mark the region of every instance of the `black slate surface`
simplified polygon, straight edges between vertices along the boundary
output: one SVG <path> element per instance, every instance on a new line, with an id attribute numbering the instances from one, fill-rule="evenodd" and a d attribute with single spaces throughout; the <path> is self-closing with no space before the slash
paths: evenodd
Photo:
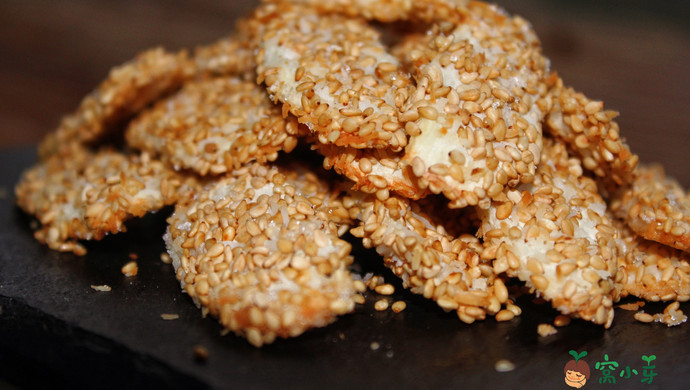
<path id="1" fill-rule="evenodd" d="M 393 298 L 407 301 L 407 309 L 400 314 L 373 311 L 373 302 L 380 297 L 370 293 L 367 303 L 327 328 L 315 330 L 296 338 L 257 349 L 233 335 L 221 335 L 221 328 L 213 318 L 205 318 L 180 289 L 171 266 L 160 261 L 166 210 L 129 225 L 129 232 L 88 246 L 88 255 L 81 257 L 54 252 L 34 241 L 30 227 L 31 219 L 14 206 L 12 191 L 21 171 L 34 161 L 34 150 L 0 150 L 0 359 L 0 377 L 22 388 L 145 388 L 338 389 L 373 388 L 420 389 L 502 388 L 565 389 L 563 370 L 571 350 L 584 351 L 592 374 L 584 389 L 604 388 L 657 389 L 684 388 L 690 378 L 688 352 L 690 325 L 668 328 L 664 325 L 636 323 L 631 312 L 618 309 L 613 327 L 608 330 L 579 321 L 544 339 L 535 333 L 538 323 L 551 322 L 557 313 L 525 296 L 518 299 L 524 314 L 509 322 L 498 323 L 491 319 L 470 325 L 462 324 L 453 313 L 444 313 L 436 305 L 399 288 Z M 598 383 L 604 374 L 594 366 L 606 356 L 620 365 L 613 373 L 617 383 Z M 356 258 L 364 271 L 378 268 L 376 255 L 358 248 Z M 139 274 L 128 278 L 119 272 L 132 252 L 138 255 Z M 516 364 L 513 372 L 496 372 L 495 362 L 504 358 Z M 208 349 L 207 361 L 195 360 L 193 350 L 197 345 Z M 654 370 L 644 370 L 642 356 L 656 355 Z M 90 285 L 111 285 L 111 292 L 96 292 Z M 641 381 L 647 372 L 656 373 L 650 385 Z M 647 304 L 647 311 L 662 310 L 665 304 Z M 162 320 L 163 313 L 180 315 L 178 320 Z M 680 308 L 689 314 L 690 304 L 683 303 Z M 629 366 L 630 378 L 620 377 Z"/>

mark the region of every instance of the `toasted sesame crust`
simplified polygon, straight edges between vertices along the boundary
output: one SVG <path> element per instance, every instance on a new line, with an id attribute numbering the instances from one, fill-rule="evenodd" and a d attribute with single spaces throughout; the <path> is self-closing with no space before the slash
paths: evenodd
<path id="1" fill-rule="evenodd" d="M 569 158 L 564 145 L 545 140 L 542 163 L 536 173 L 534 182 L 506 192 L 504 201 L 494 201 L 491 208 L 480 212 L 483 221 L 481 231 L 486 249 L 482 254 L 488 258 L 496 257 L 493 266 L 496 273 L 506 272 L 509 276 L 518 277 L 561 312 L 610 327 L 614 314 L 612 305 L 619 298 L 614 286 L 617 269 L 617 249 L 612 222 L 606 214 L 606 205 L 597 191 L 596 182 L 583 176 L 579 160 Z"/>
<path id="2" fill-rule="evenodd" d="M 619 249 L 619 275 L 617 283 L 621 289 L 621 297 L 631 295 L 651 301 L 688 301 L 690 297 L 690 254 L 659 243 L 647 240 L 636 234 L 621 221 L 615 219 L 614 224 L 620 237 L 617 241 Z"/>
<path id="3" fill-rule="evenodd" d="M 294 117 L 283 118 L 281 110 L 270 101 L 264 89 L 251 82 L 234 77 L 225 77 L 191 82 L 171 97 L 161 100 L 152 108 L 144 112 L 132 121 L 126 132 L 126 138 L 130 146 L 158 155 L 177 169 L 191 169 L 202 175 L 217 175 L 240 167 L 250 161 L 268 162 L 276 160 L 279 151 L 291 152 L 297 144 L 298 125 Z"/>
<path id="4" fill-rule="evenodd" d="M 565 86 L 562 80 L 553 73 L 548 80 L 550 85 L 548 102 L 549 110 L 546 122 L 546 129 L 551 135 L 564 141 L 574 155 L 580 159 L 584 168 L 594 173 L 605 185 L 609 189 L 631 182 L 634 177 L 634 172 L 639 160 L 638 156 L 632 153 L 629 147 L 621 136 L 619 127 L 614 118 L 618 116 L 617 112 L 604 109 L 603 102 L 591 100 L 586 96 L 570 87 Z"/>
<path id="5" fill-rule="evenodd" d="M 413 47 L 404 62 L 411 63 L 416 70 L 416 87 L 405 104 L 401 119 L 405 121 L 410 140 L 403 159 L 412 166 L 421 186 L 435 193 L 442 193 L 451 200 L 451 207 L 461 208 L 470 205 L 488 208 L 491 200 L 500 194 L 504 188 L 531 182 L 540 159 L 541 143 L 541 122 L 545 113 L 537 102 L 546 92 L 543 79 L 547 69 L 547 61 L 541 54 L 539 41 L 528 23 L 519 17 L 509 17 L 499 8 L 481 3 L 471 3 L 463 22 L 456 25 L 439 24 L 423 39 L 416 39 L 405 43 Z"/>
<path id="6" fill-rule="evenodd" d="M 107 234 L 125 231 L 124 222 L 133 217 L 140 217 L 150 211 L 157 210 L 187 196 L 196 183 L 193 178 L 185 179 L 158 161 L 150 160 L 147 154 L 137 155 L 126 155 L 115 151 L 105 150 L 94 153 L 78 148 L 70 157 L 52 156 L 24 172 L 15 189 L 18 205 L 28 213 L 36 216 L 42 226 L 35 233 L 36 238 L 53 249 L 61 251 L 70 251 L 83 256 L 86 252 L 78 240 L 100 240 Z"/>
<path id="7" fill-rule="evenodd" d="M 92 92 L 83 99 L 75 112 L 63 118 L 57 130 L 46 137 L 39 146 L 39 155 L 44 159 L 54 154 L 70 155 L 78 145 L 93 142 L 101 138 L 123 121 L 166 94 L 180 87 L 193 67 L 186 52 L 169 53 L 161 48 L 155 48 L 139 54 L 132 60 L 112 69 L 106 79 Z"/>
<path id="8" fill-rule="evenodd" d="M 359 149 L 320 144 L 316 144 L 312 146 L 325 157 L 323 164 L 326 169 L 332 169 L 339 174 L 346 177 L 354 182 L 352 189 L 374 194 L 381 200 L 384 200 L 393 192 L 410 199 L 420 199 L 427 195 L 428 191 L 420 188 L 415 182 L 409 166 L 401 161 L 400 154 L 384 149 Z"/>
<path id="9" fill-rule="evenodd" d="M 291 3 L 307 5 L 321 13 L 340 13 L 352 17 L 363 17 L 368 20 L 375 20 L 386 23 L 404 20 L 409 20 L 418 22 L 445 21 L 456 21 L 461 17 L 463 6 L 469 2 L 465 0 L 391 0 L 383 1 L 361 0 L 289 0 Z M 285 0 L 269 0 L 273 2 L 279 2 Z"/>
<path id="10" fill-rule="evenodd" d="M 690 253 L 690 201 L 686 192 L 674 178 L 667 177 L 661 165 L 642 165 L 638 167 L 637 174 L 632 182 L 628 185 L 618 189 L 614 194 L 611 201 L 611 209 L 615 215 L 625 221 L 632 230 L 646 239 L 658 242 Z"/>
<path id="11" fill-rule="evenodd" d="M 270 94 L 303 123 L 307 125 L 318 138 L 318 142 L 358 148 L 383 147 L 398 151 L 405 146 L 407 141 L 404 129 L 398 119 L 398 113 L 407 96 L 405 87 L 410 84 L 409 75 L 402 71 L 396 58 L 388 53 L 380 38 L 380 34 L 363 19 L 348 17 L 338 14 L 321 14 L 312 8 L 296 5 L 282 3 L 278 4 L 266 4 L 259 8 L 254 16 L 256 29 L 257 65 L 258 81 L 265 84 Z"/>
<path id="12" fill-rule="evenodd" d="M 230 36 L 221 39 L 213 43 L 195 48 L 192 59 L 195 67 L 195 77 L 201 77 L 237 76 L 245 80 L 251 80 L 255 78 L 255 65 L 254 54 L 243 21 L 239 20 L 236 27 L 236 33 Z"/>
<path id="13" fill-rule="evenodd" d="M 353 235 L 363 239 L 364 247 L 375 247 L 378 253 L 383 256 L 384 264 L 403 280 L 403 285 L 415 293 L 434 300 L 443 310 L 455 310 L 461 320 L 468 323 L 486 318 L 486 314 L 495 315 L 500 311 L 502 304 L 510 304 L 507 291 L 502 281 L 495 276 L 490 261 L 483 261 L 479 255 L 483 245 L 471 234 L 460 233 L 466 228 L 460 211 L 455 210 L 449 215 L 444 203 L 439 207 L 437 198 L 414 202 L 394 195 L 384 201 L 379 200 L 374 196 L 359 193 L 346 198 L 344 204 L 350 209 L 350 213 L 360 221 L 359 226 L 351 230 Z"/>
<path id="14" fill-rule="evenodd" d="M 218 318 L 224 327 L 246 338 L 255 346 L 273 342 L 276 337 L 294 337 L 313 327 L 322 327 L 335 320 L 336 316 L 353 310 L 356 290 L 347 268 L 352 261 L 349 244 L 338 237 L 347 227 L 341 223 L 349 221 L 347 212 L 327 185 L 312 173 L 274 168 L 253 164 L 237 171 L 200 192 L 191 203 L 177 205 L 174 214 L 168 219 L 169 227 L 164 238 L 178 278 L 185 290 L 197 304 Z"/>

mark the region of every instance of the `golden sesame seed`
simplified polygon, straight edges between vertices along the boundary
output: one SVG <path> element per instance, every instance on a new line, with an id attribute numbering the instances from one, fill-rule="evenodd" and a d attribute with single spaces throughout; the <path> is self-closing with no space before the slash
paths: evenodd
<path id="1" fill-rule="evenodd" d="M 561 327 L 569 325 L 571 321 L 571 317 L 564 315 L 559 315 L 555 317 L 554 321 L 554 325 L 557 327 Z"/>
<path id="2" fill-rule="evenodd" d="M 380 311 L 384 311 L 389 308 L 389 303 L 387 299 L 379 299 L 381 300 L 377 300 L 374 305 L 375 310 Z"/>
<path id="3" fill-rule="evenodd" d="M 382 284 L 375 287 L 374 291 L 379 294 L 384 295 L 392 295 L 395 291 L 395 289 L 393 285 L 389 284 Z"/>
<path id="4" fill-rule="evenodd" d="M 634 315 L 634 319 L 640 322 L 646 323 L 650 323 L 654 321 L 654 317 L 651 315 L 647 313 L 640 311 L 641 312 L 636 312 Z"/>
<path id="5" fill-rule="evenodd" d="M 135 276 L 137 275 L 138 271 L 138 266 L 136 262 L 134 261 L 130 261 L 125 264 L 121 269 L 122 274 L 123 274 L 128 277 Z"/>
<path id="6" fill-rule="evenodd" d="M 498 312 L 495 317 L 496 321 L 501 322 L 509 321 L 513 319 L 515 315 L 512 311 L 505 309 Z"/>
<path id="7" fill-rule="evenodd" d="M 406 309 L 406 302 L 402 301 L 396 301 L 392 304 L 391 308 L 394 313 L 399 313 Z"/>
<path id="8" fill-rule="evenodd" d="M 418 108 L 419 115 L 424 118 L 427 119 L 432 120 L 436 120 L 438 117 L 438 112 L 434 107 L 430 106 L 423 106 Z"/>
<path id="9" fill-rule="evenodd" d="M 552 325 L 550 324 L 543 323 L 538 325 L 537 329 L 537 333 L 542 337 L 547 337 L 555 334 L 558 332 L 556 328 Z"/>

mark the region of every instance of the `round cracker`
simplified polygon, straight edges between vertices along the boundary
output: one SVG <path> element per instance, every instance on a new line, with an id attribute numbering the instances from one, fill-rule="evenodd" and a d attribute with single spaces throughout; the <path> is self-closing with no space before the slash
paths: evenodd
<path id="1" fill-rule="evenodd" d="M 160 162 L 150 159 L 147 154 L 137 155 L 127 155 L 109 150 L 94 152 L 78 149 L 68 158 L 52 156 L 24 172 L 15 189 L 18 205 L 28 213 L 36 216 L 42 226 L 35 232 L 36 238 L 53 249 L 61 251 L 70 251 L 83 256 L 86 252 L 78 240 L 99 240 L 108 234 L 125 231 L 124 221 L 136 217 L 140 217 L 150 211 L 155 211 L 186 197 L 196 184 L 194 178 L 183 178 Z"/>
<path id="2" fill-rule="evenodd" d="M 75 112 L 64 117 L 56 131 L 47 135 L 39 146 L 39 155 L 44 159 L 55 154 L 70 155 L 75 148 L 101 139 L 125 120 L 162 96 L 180 87 L 193 68 L 186 52 L 169 53 L 161 48 L 156 48 L 138 54 L 133 60 L 112 69 L 105 80 L 93 91 L 83 99 Z"/>
<path id="3" fill-rule="evenodd" d="M 384 201 L 379 200 L 374 196 L 359 193 L 345 199 L 345 204 L 360 222 L 359 226 L 351 230 L 353 235 L 363 239 L 363 245 L 369 248 L 374 247 L 384 260 L 384 264 L 402 279 L 403 285 L 415 293 L 434 300 L 443 310 L 454 310 L 462 321 L 470 323 L 498 313 L 501 309 L 502 304 L 508 304 L 508 294 L 504 283 L 495 276 L 490 261 L 483 261 L 478 254 L 482 251 L 482 245 L 462 224 L 466 219 L 455 209 L 450 217 L 445 204 L 439 206 L 437 199 L 427 199 L 413 203 L 408 199 L 392 196 Z"/>
<path id="4" fill-rule="evenodd" d="M 630 295 L 651 301 L 688 301 L 690 297 L 690 254 L 644 238 L 636 234 L 622 222 L 616 220 L 615 225 L 620 236 L 618 241 L 619 247 L 619 275 L 617 279 L 621 289 L 621 298 Z"/>
<path id="5" fill-rule="evenodd" d="M 509 17 L 498 7 L 480 3 L 470 3 L 465 19 L 459 25 L 439 24 L 422 39 L 415 39 L 404 43 L 417 48 L 409 51 L 410 61 L 416 70 L 416 89 L 411 93 L 401 117 L 410 136 L 403 159 L 409 163 L 421 186 L 435 193 L 442 193 L 451 200 L 451 206 L 456 208 L 474 205 L 484 208 L 507 187 L 531 182 L 540 159 L 541 143 L 541 122 L 546 112 L 537 103 L 545 92 L 543 80 L 548 63 L 541 53 L 539 41 L 528 23 L 519 17 Z"/>
<path id="6" fill-rule="evenodd" d="M 355 286 L 346 266 L 351 263 L 350 244 L 340 239 L 338 233 L 344 233 L 341 223 L 348 221 L 347 213 L 328 186 L 311 172 L 300 173 L 254 164 L 238 170 L 197 194 L 192 202 L 178 205 L 169 220 L 169 228 L 164 238 L 179 280 L 194 302 L 218 318 L 224 327 L 246 338 L 255 346 L 270 343 L 277 337 L 295 337 L 310 328 L 324 326 L 354 309 Z"/>
<path id="7" fill-rule="evenodd" d="M 409 76 L 401 70 L 397 59 L 388 53 L 376 29 L 368 24 L 364 19 L 348 17 L 337 14 L 321 14 L 315 9 L 302 6 L 281 3 L 264 5 L 258 9 L 254 17 L 257 21 L 255 35 L 258 48 L 257 69 L 259 81 L 265 83 L 270 94 L 303 123 L 307 125 L 317 137 L 319 142 L 358 148 L 381 147 L 399 150 L 405 146 L 407 141 L 404 129 L 398 120 L 398 113 L 407 96 L 405 87 L 410 83 Z"/>
<path id="8" fill-rule="evenodd" d="M 631 182 L 634 177 L 634 172 L 640 158 L 631 152 L 629 147 L 621 136 L 619 127 L 614 118 L 618 116 L 617 112 L 604 109 L 604 102 L 592 100 L 583 94 L 570 87 L 564 86 L 563 81 L 554 74 L 549 78 L 549 82 L 554 84 L 550 87 L 549 93 L 550 107 L 546 122 L 546 130 L 552 135 L 564 141 L 575 156 L 581 159 L 583 167 L 593 173 L 610 188 Z"/>
<path id="9" fill-rule="evenodd" d="M 321 13 L 340 13 L 351 17 L 360 16 L 370 20 L 375 20 L 386 23 L 401 21 L 429 22 L 442 20 L 447 22 L 456 21 L 462 13 L 458 12 L 469 2 L 465 0 L 392 0 L 382 1 L 360 0 L 333 0 L 329 1 L 315 0 L 290 0 L 291 3 L 307 5 Z"/>
<path id="10" fill-rule="evenodd" d="M 480 232 L 484 239 L 485 250 L 483 255 L 489 258 L 496 257 L 493 264 L 495 273 L 505 272 L 510 276 L 519 278 L 562 313 L 578 317 L 609 327 L 614 319 L 613 303 L 619 299 L 614 283 L 618 267 L 617 260 L 616 232 L 606 212 L 606 204 L 597 191 L 596 183 L 583 175 L 579 160 L 569 158 L 564 145 L 545 140 L 542 162 L 536 173 L 534 182 L 506 192 L 503 201 L 494 201 L 488 210 L 481 210 L 482 226 Z"/>
<path id="11" fill-rule="evenodd" d="M 127 141 L 132 146 L 159 155 L 177 169 L 191 169 L 202 175 L 223 173 L 238 168 L 250 161 L 266 162 L 276 160 L 279 151 L 291 152 L 297 144 L 298 125 L 294 117 L 283 118 L 281 110 L 270 101 L 264 89 L 251 82 L 232 77 L 218 78 L 189 82 L 179 91 L 170 97 L 160 101 L 156 105 L 133 120 L 126 132 Z"/>
<path id="12" fill-rule="evenodd" d="M 646 239 L 658 242 L 690 253 L 690 201 L 683 187 L 674 179 L 666 176 L 663 167 L 659 165 L 640 165 L 632 182 L 628 185 L 618 189 L 611 201 L 611 209 L 615 215 L 625 221 L 632 230 Z"/>

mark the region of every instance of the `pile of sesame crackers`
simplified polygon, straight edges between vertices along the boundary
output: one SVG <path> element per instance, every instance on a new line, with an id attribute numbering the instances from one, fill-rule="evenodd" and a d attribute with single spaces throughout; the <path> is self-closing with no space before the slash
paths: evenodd
<path id="1" fill-rule="evenodd" d="M 54 250 L 86 254 L 82 240 L 95 240 L 126 230 L 126 221 L 174 204 L 164 239 L 177 279 L 196 305 L 257 347 L 325 325 L 354 310 L 367 286 L 387 296 L 393 286 L 352 272 L 351 244 L 342 238 L 348 231 L 367 248 L 373 248 L 406 289 L 430 299 L 466 323 L 493 317 L 500 322 L 522 314 L 505 284 L 518 281 L 565 316 L 611 327 L 616 302 L 629 295 L 652 301 L 671 301 L 673 316 L 635 315 L 641 321 L 677 325 L 687 319 L 676 303 L 690 300 L 690 197 L 661 167 L 643 165 L 626 144 L 612 110 L 568 86 L 549 65 L 530 23 L 493 5 L 461 0 L 380 1 L 304 0 L 266 1 L 237 24 L 235 33 L 212 44 L 175 53 L 155 48 L 118 67 L 39 145 L 39 162 L 25 171 L 15 189 L 18 205 L 40 222 L 34 237 Z M 404 301 L 393 304 L 395 312 L 405 309 Z"/>

